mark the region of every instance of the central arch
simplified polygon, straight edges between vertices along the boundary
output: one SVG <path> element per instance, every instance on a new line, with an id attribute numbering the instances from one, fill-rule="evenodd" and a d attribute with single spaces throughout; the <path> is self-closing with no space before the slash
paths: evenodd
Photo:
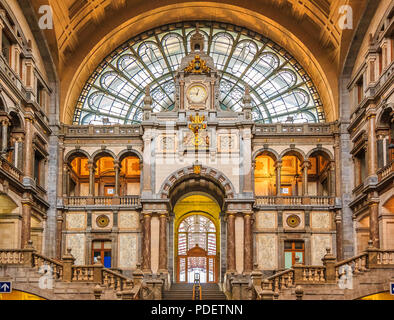
<path id="1" fill-rule="evenodd" d="M 202 192 L 192 192 L 182 197 L 176 204 L 174 208 L 175 221 L 174 230 L 174 269 L 176 273 L 175 281 L 181 283 L 193 283 L 195 274 L 199 274 L 201 283 L 217 283 L 220 265 L 220 208 L 216 200 Z"/>

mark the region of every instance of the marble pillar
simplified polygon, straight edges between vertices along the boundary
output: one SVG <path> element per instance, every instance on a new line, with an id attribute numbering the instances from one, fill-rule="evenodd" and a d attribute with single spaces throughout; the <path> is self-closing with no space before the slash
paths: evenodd
<path id="1" fill-rule="evenodd" d="M 235 258 L 235 213 L 227 213 L 227 272 L 234 272 L 236 271 Z"/>
<path id="2" fill-rule="evenodd" d="M 146 273 L 152 273 L 151 266 L 151 214 L 149 213 L 143 213 L 143 222 L 142 220 L 143 228 L 143 237 L 142 258 L 142 271 Z"/>
<path id="3" fill-rule="evenodd" d="M 31 238 L 31 203 L 29 202 L 24 202 L 26 203 L 22 203 L 22 225 L 21 244 L 21 248 L 25 248 L 27 246 L 28 242 Z M 37 244 L 32 244 L 35 245 Z"/>
<path id="4" fill-rule="evenodd" d="M 166 272 L 168 271 L 167 264 L 167 215 L 163 213 L 164 214 L 160 214 L 159 221 L 160 224 L 159 227 L 160 236 L 159 241 L 159 266 L 158 268 L 159 272 Z"/>
<path id="5" fill-rule="evenodd" d="M 374 247 L 378 248 L 380 247 L 379 238 L 379 226 L 378 217 L 379 211 L 378 213 L 379 206 L 377 202 L 372 202 L 369 204 L 370 218 L 370 228 L 369 232 L 371 241 L 372 239 L 373 245 Z"/>
<path id="6" fill-rule="evenodd" d="M 243 217 L 244 221 L 244 273 L 250 273 L 253 269 L 253 249 L 252 228 L 252 212 L 246 212 Z"/>
<path id="7" fill-rule="evenodd" d="M 276 177 L 276 196 L 280 196 L 281 194 L 280 190 L 281 184 L 281 173 L 282 161 L 276 161 L 275 165 Z"/>

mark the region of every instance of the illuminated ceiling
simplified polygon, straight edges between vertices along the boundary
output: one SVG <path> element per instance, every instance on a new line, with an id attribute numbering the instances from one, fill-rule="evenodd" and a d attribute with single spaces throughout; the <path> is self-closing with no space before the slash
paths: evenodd
<path id="1" fill-rule="evenodd" d="M 161 1 L 127 0 L 32 0 L 31 3 L 36 13 L 41 5 L 48 4 L 52 6 L 54 21 L 54 29 L 44 31 L 49 46 L 55 63 L 60 83 L 60 122 L 72 123 L 74 116 L 74 109 L 83 88 L 91 75 L 103 59 L 120 45 L 130 39 L 149 30 L 168 24 L 195 20 L 233 24 L 263 35 L 287 50 L 303 67 L 314 83 L 320 94 L 327 122 L 338 119 L 338 83 L 339 75 L 355 30 L 340 30 L 338 23 L 340 6 L 350 4 L 353 9 L 353 23 L 356 27 L 368 0 L 312 0 L 308 1 L 292 0 L 227 0 L 215 1 L 165 0 Z"/>
<path id="2" fill-rule="evenodd" d="M 303 122 L 320 122 L 325 120 L 320 97 L 310 78 L 294 58 L 283 49 L 268 39 L 256 34 L 236 31 L 237 27 L 221 24 L 221 28 L 215 28 L 212 23 L 200 23 L 200 31 L 205 37 L 207 53 L 214 58 L 215 66 L 221 74 L 220 89 L 220 106 L 222 110 L 242 111 L 242 100 L 245 84 L 250 85 L 254 120 L 263 123 L 284 122 L 290 119 L 296 123 Z M 182 58 L 190 52 L 190 37 L 196 31 L 190 27 L 170 25 L 161 28 L 169 30 L 149 36 L 149 32 L 136 38 L 144 41 L 130 40 L 108 56 L 93 73 L 82 92 L 75 109 L 74 124 L 103 124 L 103 119 L 108 119 L 110 123 L 133 123 L 141 121 L 144 94 L 146 85 L 150 85 L 154 112 L 173 110 L 175 88 L 174 77 Z"/>

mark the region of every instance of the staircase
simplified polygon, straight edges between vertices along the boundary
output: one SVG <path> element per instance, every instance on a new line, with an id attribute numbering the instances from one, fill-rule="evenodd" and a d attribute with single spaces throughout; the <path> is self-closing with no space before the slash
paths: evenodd
<path id="1" fill-rule="evenodd" d="M 173 283 L 169 291 L 164 291 L 163 296 L 163 300 L 192 300 L 193 296 L 193 283 Z M 217 284 L 208 284 L 204 283 L 201 284 L 202 290 L 202 300 L 226 300 L 226 297 Z"/>

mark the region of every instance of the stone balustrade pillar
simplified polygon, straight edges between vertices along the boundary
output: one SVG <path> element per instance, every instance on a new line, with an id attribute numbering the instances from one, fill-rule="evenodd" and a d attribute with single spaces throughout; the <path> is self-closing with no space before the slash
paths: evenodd
<path id="1" fill-rule="evenodd" d="M 167 216 L 165 213 L 161 213 L 159 217 L 159 233 L 160 231 L 159 240 L 159 263 L 158 272 L 168 272 L 167 263 Z"/>
<path id="2" fill-rule="evenodd" d="M 72 266 L 74 265 L 75 259 L 71 253 L 71 248 L 67 248 L 67 253 L 62 257 L 63 273 L 63 281 L 66 282 L 71 282 L 72 280 L 73 275 L 72 272 Z"/>
<path id="3" fill-rule="evenodd" d="M 236 271 L 235 256 L 235 213 L 231 212 L 228 212 L 227 215 L 227 272 L 231 273 Z"/>
<path id="4" fill-rule="evenodd" d="M 244 221 L 244 273 L 248 273 L 252 272 L 253 268 L 253 245 L 252 224 L 252 212 L 246 212 L 243 217 Z"/>
<path id="5" fill-rule="evenodd" d="M 335 271 L 336 257 L 331 254 L 331 250 L 330 248 L 326 248 L 326 255 L 322 258 L 323 264 L 326 268 L 325 272 L 326 280 L 327 283 L 336 283 L 336 269 Z"/>
<path id="6" fill-rule="evenodd" d="M 146 273 L 152 273 L 151 266 L 151 213 L 149 213 L 145 212 L 144 214 L 143 212 L 143 222 L 142 220 L 143 228 L 143 238 L 142 257 L 142 271 Z"/>

